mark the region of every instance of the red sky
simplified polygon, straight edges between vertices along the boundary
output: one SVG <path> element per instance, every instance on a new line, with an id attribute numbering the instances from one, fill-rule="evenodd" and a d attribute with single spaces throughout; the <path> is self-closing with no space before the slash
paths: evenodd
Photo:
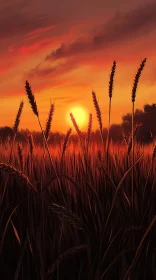
<path id="1" fill-rule="evenodd" d="M 155 52 L 156 46 L 156 2 L 138 0 L 127 1 L 81 0 L 33 1 L 16 0 L 12 2 L 8 0 L 1 0 L 0 11 L 0 36 L 1 40 L 0 51 L 0 126 L 8 125 L 12 127 L 21 99 L 25 102 L 24 109 L 21 120 L 20 127 L 35 130 L 39 129 L 37 121 L 30 108 L 24 88 L 25 80 L 29 81 L 35 96 L 39 110 L 41 121 L 44 127 L 47 118 L 50 102 L 55 102 L 55 112 L 53 118 L 52 129 L 65 132 L 68 127 L 66 119 L 67 112 L 75 106 L 84 107 L 88 113 L 93 113 L 93 128 L 97 128 L 97 122 L 91 94 L 91 88 L 96 92 L 102 112 L 104 127 L 108 122 L 108 85 L 110 72 L 114 59 L 117 63 L 112 104 L 112 123 L 119 123 L 123 114 L 130 112 L 131 104 L 131 92 L 134 78 L 137 70 L 142 60 L 147 56 L 147 62 L 143 71 L 137 93 L 136 108 L 142 108 L 145 103 L 156 103 L 156 56 Z"/>

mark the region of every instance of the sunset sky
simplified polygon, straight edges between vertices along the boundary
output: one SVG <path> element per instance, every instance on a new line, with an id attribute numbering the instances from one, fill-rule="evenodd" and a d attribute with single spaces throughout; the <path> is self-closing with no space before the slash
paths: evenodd
<path id="1" fill-rule="evenodd" d="M 142 60 L 147 56 L 147 62 L 143 71 L 137 93 L 136 108 L 142 108 L 145 103 L 151 104 L 156 102 L 156 1 L 143 0 L 119 1 L 111 0 L 107 1 L 101 0 L 46 0 L 42 1 L 28 0 L 1 0 L 0 7 L 0 104 L 0 126 L 12 126 L 21 100 L 25 103 L 20 125 L 20 128 L 27 128 L 31 130 L 39 130 L 37 120 L 30 107 L 25 91 L 25 80 L 29 81 L 36 99 L 41 121 L 44 128 L 51 103 L 55 103 L 55 111 L 52 124 L 52 130 L 65 132 L 70 125 L 67 121 L 67 113 L 75 106 L 85 108 L 87 115 L 93 112 L 93 128 L 97 128 L 97 122 L 91 94 L 92 89 L 95 91 L 102 111 L 103 125 L 108 126 L 108 86 L 111 67 L 115 59 L 117 63 L 112 104 L 112 123 L 119 123 L 123 114 L 131 111 L 131 92 L 134 78 L 137 70 Z"/>

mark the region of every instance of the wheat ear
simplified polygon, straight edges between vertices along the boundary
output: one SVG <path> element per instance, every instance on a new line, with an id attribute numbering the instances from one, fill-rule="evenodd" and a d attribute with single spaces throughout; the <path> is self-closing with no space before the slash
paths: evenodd
<path id="1" fill-rule="evenodd" d="M 69 128 L 66 134 L 64 139 L 62 151 L 61 160 L 62 161 L 63 156 L 66 150 L 70 135 L 71 135 L 72 129 L 73 128 Z"/>
<path id="2" fill-rule="evenodd" d="M 28 81 L 26 81 L 25 88 L 28 98 L 29 102 L 34 113 L 38 118 L 39 115 L 36 102 L 35 99 L 35 98 L 30 85 Z"/>
<path id="3" fill-rule="evenodd" d="M 32 158 L 33 155 L 34 149 L 34 144 L 33 137 L 31 133 L 30 132 L 28 136 L 29 150 Z"/>
<path id="4" fill-rule="evenodd" d="M 132 134 L 131 132 L 132 138 L 132 166 L 134 166 L 134 106 L 136 97 L 136 92 L 138 85 L 140 77 L 145 65 L 147 59 L 145 58 L 141 63 L 139 68 L 137 72 L 135 77 L 133 86 L 132 91 Z M 132 223 L 134 219 L 134 167 L 132 169 L 132 191 L 131 195 L 132 211 Z M 133 236 L 133 249 L 134 247 L 134 234 Z"/>
<path id="5" fill-rule="evenodd" d="M 50 160 L 52 166 L 56 175 L 58 183 L 61 189 L 61 185 L 58 174 L 57 173 L 56 168 L 55 168 L 53 160 L 49 150 L 48 144 L 46 139 L 45 134 L 42 127 L 40 120 L 38 111 L 37 106 L 34 95 L 33 94 L 31 88 L 31 86 L 30 86 L 28 81 L 26 81 L 25 89 L 31 106 L 34 113 L 37 117 L 38 121 L 42 134 L 45 144 Z"/>
<path id="6" fill-rule="evenodd" d="M 65 217 L 68 222 L 72 225 L 78 228 L 79 229 L 84 230 L 89 236 L 90 234 L 90 233 L 88 229 L 81 219 L 76 215 L 69 209 L 68 209 L 65 207 L 54 203 L 49 206 L 49 208 L 54 212 L 55 212 L 60 215 Z"/>
<path id="7" fill-rule="evenodd" d="M 10 156 L 9 157 L 9 164 L 11 161 L 12 157 L 12 153 L 13 147 L 15 140 L 19 125 L 20 121 L 20 119 L 22 112 L 24 104 L 23 100 L 20 104 L 16 117 L 12 130 L 13 130 L 14 134 L 13 140 L 11 144 Z"/>
<path id="8" fill-rule="evenodd" d="M 111 108 L 112 100 L 113 90 L 114 78 L 116 67 L 116 61 L 114 61 L 113 64 L 111 71 L 109 83 L 109 112 L 108 127 L 107 142 L 107 165 L 108 167 L 108 160 L 109 148 L 109 144 L 110 130 L 110 126 L 111 112 Z"/>
<path id="9" fill-rule="evenodd" d="M 81 147 L 84 154 L 85 154 L 82 141 L 82 134 L 76 121 L 72 113 L 70 113 L 71 120 L 76 131 L 78 135 Z"/>
<path id="10" fill-rule="evenodd" d="M 24 104 L 23 100 L 20 104 L 18 112 L 16 116 L 15 122 L 13 128 L 14 134 L 16 134 L 17 133 L 20 121 L 20 119 L 24 105 Z"/>
<path id="11" fill-rule="evenodd" d="M 97 117 L 99 124 L 100 133 L 103 145 L 104 145 L 103 130 L 102 119 L 101 112 L 97 99 L 96 95 L 94 91 L 92 91 L 92 96 L 94 105 L 96 112 Z"/>
<path id="12" fill-rule="evenodd" d="M 17 145 L 18 156 L 21 168 L 22 172 L 23 170 L 23 154 L 22 149 L 19 143 Z"/>
<path id="13" fill-rule="evenodd" d="M 2 170 L 6 172 L 11 176 L 15 178 L 19 181 L 23 181 L 25 183 L 30 186 L 37 192 L 36 188 L 31 184 L 28 177 L 24 174 L 18 170 L 14 167 L 6 163 L 0 163 L 0 170 Z"/>
<path id="14" fill-rule="evenodd" d="M 69 250 L 64 253 L 63 253 L 60 255 L 59 256 L 57 260 L 52 264 L 48 270 L 47 274 L 49 275 L 49 274 L 53 273 L 56 268 L 60 265 L 63 260 L 73 256 L 75 253 L 79 253 L 80 251 L 88 248 L 88 245 L 86 244 L 82 245 L 81 245 L 70 248 Z"/>
<path id="15" fill-rule="evenodd" d="M 51 127 L 52 119 L 52 117 L 54 113 L 54 104 L 51 104 L 49 113 L 48 118 L 46 123 L 45 134 L 46 140 L 48 140 Z"/>

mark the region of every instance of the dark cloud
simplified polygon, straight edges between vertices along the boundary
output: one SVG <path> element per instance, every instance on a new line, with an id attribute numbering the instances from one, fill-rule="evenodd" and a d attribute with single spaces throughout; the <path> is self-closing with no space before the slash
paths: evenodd
<path id="1" fill-rule="evenodd" d="M 124 14 L 120 14 L 115 16 L 105 25 L 104 32 L 98 36 L 94 37 L 93 42 L 97 44 L 106 43 L 112 43 L 127 39 L 133 39 L 137 40 L 141 36 L 147 37 L 146 36 L 147 32 L 151 32 L 155 30 L 156 30 L 156 2 L 151 2 L 153 3 L 147 3 L 132 10 Z"/>
<path id="2" fill-rule="evenodd" d="M 50 76 L 54 78 L 65 74 L 76 68 L 89 58 L 90 60 L 90 53 L 99 50 L 105 50 L 107 56 L 107 48 L 110 48 L 115 45 L 115 46 L 122 41 L 123 45 L 126 40 L 131 41 L 139 42 L 140 36 L 146 36 L 147 32 L 151 32 L 155 30 L 156 22 L 155 12 L 156 10 L 156 2 L 153 3 L 141 5 L 136 8 L 125 13 L 117 13 L 107 22 L 103 28 L 101 28 L 100 34 L 94 36 L 89 40 L 85 38 L 82 38 L 72 43 L 68 44 L 63 43 L 60 47 L 50 53 L 45 59 L 45 61 L 40 64 L 29 72 L 28 76 L 32 78 L 37 77 L 46 77 Z M 60 59 L 66 59 L 65 61 L 61 62 L 56 66 L 50 64 Z M 49 63 L 48 66 L 44 67 L 45 63 Z"/>
<path id="3" fill-rule="evenodd" d="M 74 55 L 88 51 L 92 49 L 93 49 L 93 45 L 91 43 L 82 41 L 77 41 L 71 44 L 65 45 L 67 44 L 62 44 L 61 47 L 60 47 L 55 50 L 44 59 L 46 60 L 56 60 L 62 58 L 68 57 Z"/>
<path id="4" fill-rule="evenodd" d="M 56 72 L 57 68 L 58 67 L 53 67 L 41 68 L 40 70 L 40 64 L 35 67 L 36 68 L 31 69 L 27 76 L 28 78 L 29 80 L 29 78 L 42 77 L 47 76 L 51 74 Z"/>
<path id="5" fill-rule="evenodd" d="M 0 11 L 0 37 L 14 36 L 23 34 L 23 36 L 37 28 L 44 27 L 50 25 L 63 23 L 62 27 L 73 23 L 85 21 L 85 23 L 88 19 L 103 18 L 103 17 L 107 18 L 109 14 L 118 10 L 118 2 L 114 0 L 110 0 L 106 3 L 105 1 L 101 0 L 78 0 L 80 1 L 66 0 L 62 1 L 62 0 L 53 1 L 49 0 L 37 0 L 16 0 L 12 1 L 8 0 L 1 0 Z M 120 10 L 123 11 L 127 9 L 128 5 L 125 0 L 120 0 Z M 130 6 L 135 5 L 136 0 L 131 0 Z M 136 2 L 141 2 L 144 0 L 139 0 Z"/>
<path id="6" fill-rule="evenodd" d="M 124 43 L 126 40 L 131 41 L 137 41 L 143 35 L 146 39 L 146 34 L 156 30 L 156 2 L 145 4 L 125 13 L 115 14 L 105 25 L 102 32 L 93 37 L 90 41 L 82 40 L 78 40 L 73 43 L 69 44 L 64 43 L 58 48 L 50 53 L 44 60 L 54 61 L 58 59 L 64 58 L 84 53 L 88 53 L 94 51 L 98 49 L 103 49 L 107 48 L 122 42 Z"/>
<path id="7" fill-rule="evenodd" d="M 65 31 L 64 27 L 67 26 L 76 20 L 77 17 L 78 23 L 84 16 L 86 17 L 91 11 L 93 12 L 94 1 L 91 0 L 90 8 L 87 12 L 87 6 L 90 1 L 87 0 L 84 4 L 82 0 L 78 1 L 68 0 L 64 1 L 60 0 L 55 1 L 47 0 L 43 1 L 29 0 L 28 1 L 22 0 L 14 0 L 12 4 L 10 0 L 1 0 L 0 11 L 0 38 L 6 38 L 15 37 L 23 35 L 23 37 L 29 33 L 39 28 L 43 28 L 48 26 L 58 24 L 59 26 L 62 22 L 62 29 Z M 103 0 L 98 0 L 100 4 Z"/>
<path id="8" fill-rule="evenodd" d="M 66 74 L 79 66 L 80 63 L 77 60 L 77 58 L 73 59 L 70 59 L 67 64 L 66 62 L 60 64 L 56 66 L 51 66 L 49 65 L 45 67 L 42 66 L 42 63 L 41 63 L 34 68 L 30 70 L 30 71 L 27 75 L 28 78 L 33 78 L 46 77 L 50 76 L 52 79 L 62 75 Z"/>
<path id="9" fill-rule="evenodd" d="M 23 37 L 28 33 L 33 31 L 39 28 L 48 26 L 50 22 L 45 15 L 41 15 L 36 17 L 32 17 L 22 13 L 15 12 L 4 16 L 2 16 L 0 18 L 0 36 L 3 40 L 3 38 L 14 37 L 23 35 Z"/>

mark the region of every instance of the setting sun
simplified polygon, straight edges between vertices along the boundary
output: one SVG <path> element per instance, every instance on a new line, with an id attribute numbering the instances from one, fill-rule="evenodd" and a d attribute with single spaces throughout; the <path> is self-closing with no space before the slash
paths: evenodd
<path id="1" fill-rule="evenodd" d="M 79 107 L 75 106 L 77 107 L 72 107 L 68 112 L 67 117 L 67 121 L 70 126 L 72 125 L 72 122 L 70 117 L 70 113 L 72 113 L 77 123 L 80 127 L 80 128 L 84 127 L 87 123 L 87 111 L 81 107 Z"/>

